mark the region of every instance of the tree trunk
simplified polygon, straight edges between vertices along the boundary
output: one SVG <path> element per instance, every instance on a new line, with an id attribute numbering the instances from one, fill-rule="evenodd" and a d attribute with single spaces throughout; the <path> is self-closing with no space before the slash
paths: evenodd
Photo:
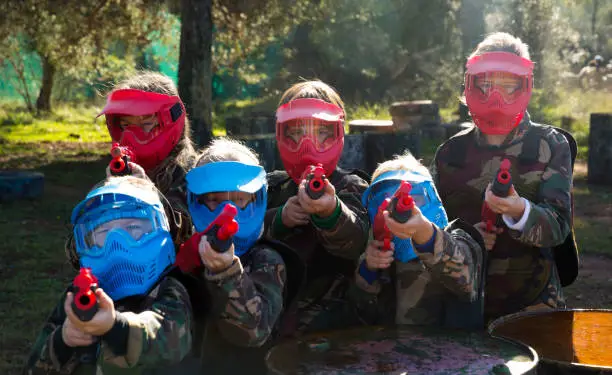
<path id="1" fill-rule="evenodd" d="M 212 138 L 212 50 L 212 32 L 213 28 L 212 13 L 212 0 L 181 0 L 181 27 L 180 50 L 178 78 L 179 93 L 185 105 L 192 127 L 193 139 L 198 146 L 206 146 Z"/>
<path id="2" fill-rule="evenodd" d="M 597 15 L 599 7 L 599 0 L 593 0 L 593 11 L 591 17 L 591 32 L 593 40 L 593 48 L 596 54 L 597 52 L 598 54 L 598 49 L 600 48 L 599 39 L 597 33 Z"/>
<path id="3" fill-rule="evenodd" d="M 41 88 L 36 102 L 36 109 L 38 113 L 51 111 L 51 97 L 53 86 L 53 81 L 56 69 L 54 65 L 50 61 L 47 57 L 42 57 L 42 68 L 43 72 Z"/>
<path id="4" fill-rule="evenodd" d="M 485 5 L 483 0 L 463 0 L 459 12 L 459 16 L 462 39 L 462 56 L 466 57 L 470 55 L 480 41 L 484 40 L 485 28 L 484 11 Z"/>

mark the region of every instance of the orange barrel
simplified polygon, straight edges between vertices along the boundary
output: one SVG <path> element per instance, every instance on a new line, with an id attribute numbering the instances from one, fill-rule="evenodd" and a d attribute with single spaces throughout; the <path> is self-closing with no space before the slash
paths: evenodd
<path id="1" fill-rule="evenodd" d="M 612 374 L 612 310 L 596 310 L 568 309 L 566 310 L 548 310 L 521 312 L 501 317 L 491 323 L 488 328 L 489 332 L 493 337 L 510 339 L 532 347 L 541 359 L 538 374 Z"/>

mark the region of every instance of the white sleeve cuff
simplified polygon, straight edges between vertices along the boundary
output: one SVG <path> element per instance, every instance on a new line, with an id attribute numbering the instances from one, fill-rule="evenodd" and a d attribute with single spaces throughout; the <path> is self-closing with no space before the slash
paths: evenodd
<path id="1" fill-rule="evenodd" d="M 502 218 L 507 227 L 514 230 L 521 231 L 523 230 L 525 225 L 531 209 L 531 205 L 529 201 L 525 198 L 521 197 L 525 205 L 524 213 L 523 214 L 519 221 L 515 222 L 513 218 L 506 214 L 502 215 Z"/>

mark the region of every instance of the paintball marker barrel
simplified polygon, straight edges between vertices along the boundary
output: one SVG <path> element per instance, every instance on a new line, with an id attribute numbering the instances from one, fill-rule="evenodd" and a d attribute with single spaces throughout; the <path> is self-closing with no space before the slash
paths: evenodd
<path id="1" fill-rule="evenodd" d="M 322 164 L 318 164 L 315 166 L 311 165 L 307 167 L 303 175 L 306 182 L 306 192 L 309 197 L 314 200 L 321 198 L 324 194 L 327 181 L 324 168 L 323 168 Z"/>
<path id="2" fill-rule="evenodd" d="M 372 226 L 373 234 L 375 240 L 384 242 L 383 243 L 382 251 L 387 251 L 391 250 L 391 241 L 393 237 L 385 222 L 383 212 L 388 209 L 389 204 L 390 200 L 386 198 L 379 207 Z"/>
<path id="3" fill-rule="evenodd" d="M 235 217 L 237 215 L 237 211 L 236 207 L 228 203 L 223 209 L 220 215 L 215 220 L 207 232 L 207 237 L 212 248 L 217 252 L 222 253 L 228 251 L 233 243 L 233 237 L 238 231 L 239 227 Z"/>
<path id="4" fill-rule="evenodd" d="M 74 294 L 72 304 L 73 311 L 81 321 L 86 322 L 91 320 L 97 312 L 99 307 L 95 292 L 98 286 L 98 280 L 91 272 L 91 268 L 81 268 L 78 275 L 74 278 L 71 290 Z"/>
<path id="5" fill-rule="evenodd" d="M 508 159 L 504 159 L 501 164 L 499 169 L 492 183 L 491 190 L 493 194 L 499 197 L 508 197 L 510 189 L 512 185 L 512 178 L 510 172 L 511 164 Z M 493 212 L 485 201 L 482 206 L 481 213 L 481 220 L 486 226 L 485 230 L 490 233 L 493 232 L 493 226 L 497 224 L 498 216 L 495 212 Z"/>
<path id="6" fill-rule="evenodd" d="M 406 181 L 401 181 L 400 185 L 394 194 L 392 198 L 386 198 L 390 200 L 388 209 L 390 217 L 396 221 L 400 223 L 404 223 L 408 221 L 412 215 L 412 210 L 414 207 L 414 201 L 410 194 L 412 187 L 410 183 Z"/>
<path id="7" fill-rule="evenodd" d="M 509 193 L 510 188 L 512 185 L 512 178 L 510 172 L 511 163 L 508 159 L 504 159 L 502 162 L 493 182 L 491 189 L 493 194 L 499 197 L 507 197 Z"/>
<path id="8" fill-rule="evenodd" d="M 123 176 L 131 174 L 131 169 L 128 162 L 133 161 L 133 154 L 130 150 L 125 147 L 120 146 L 118 143 L 113 143 L 110 151 L 112 158 L 111 162 L 109 164 L 109 168 L 112 176 Z"/>

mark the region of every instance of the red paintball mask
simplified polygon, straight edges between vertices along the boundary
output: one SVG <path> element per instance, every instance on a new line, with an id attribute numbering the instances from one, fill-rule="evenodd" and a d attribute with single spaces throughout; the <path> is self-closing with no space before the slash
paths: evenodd
<path id="1" fill-rule="evenodd" d="M 344 146 L 344 110 L 338 106 L 319 99 L 307 98 L 293 100 L 279 107 L 276 113 L 276 137 L 281 159 L 288 174 L 299 185 L 304 171 L 308 166 L 321 163 L 328 177 L 335 170 Z"/>
<path id="2" fill-rule="evenodd" d="M 508 134 L 519 124 L 523 117 L 531 97 L 533 84 L 533 62 L 509 52 L 489 52 L 474 57 L 468 60 L 465 78 L 465 94 L 466 102 L 475 124 L 484 134 L 499 135 Z"/>
<path id="3" fill-rule="evenodd" d="M 156 167 L 167 157 L 179 141 L 182 135 L 185 123 L 185 108 L 179 97 L 133 89 L 120 89 L 112 92 L 108 95 L 106 105 L 99 115 L 105 115 L 108 129 L 113 141 L 131 149 L 137 157 L 138 163 L 147 171 Z M 146 131 L 143 125 L 131 125 L 121 126 L 119 120 L 120 116 L 150 116 L 153 127 Z"/>

